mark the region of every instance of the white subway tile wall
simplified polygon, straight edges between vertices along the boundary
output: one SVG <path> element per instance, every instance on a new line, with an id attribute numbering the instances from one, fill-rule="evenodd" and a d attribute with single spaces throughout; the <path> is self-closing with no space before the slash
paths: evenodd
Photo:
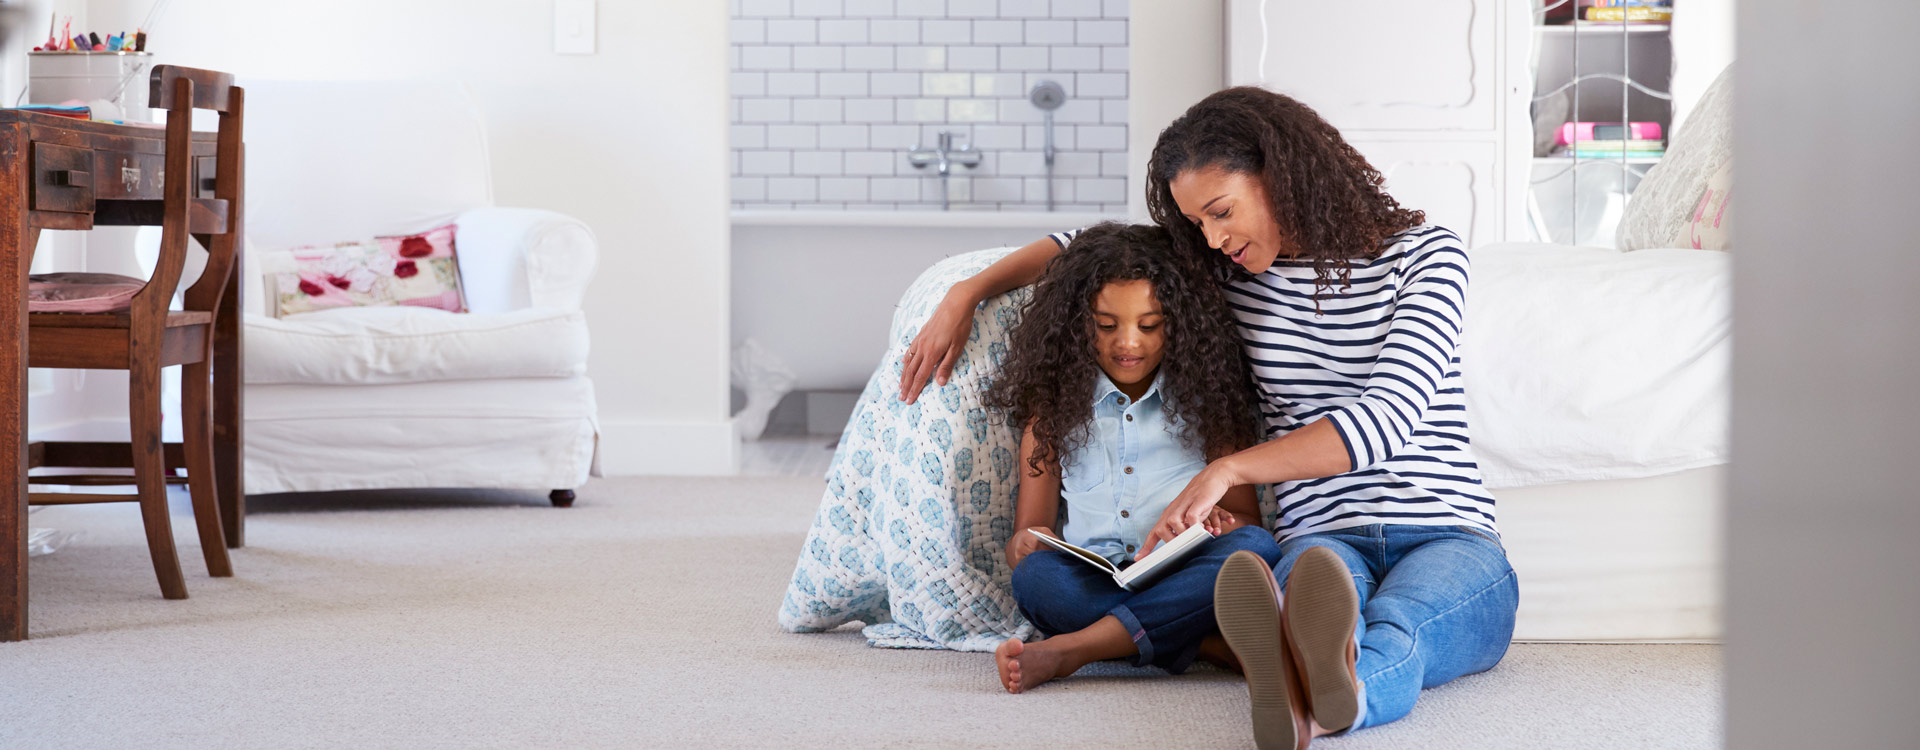
<path id="1" fill-rule="evenodd" d="M 1057 210 L 1120 213 L 1126 208 L 1128 50 L 1128 0 L 736 0 L 732 3 L 733 203 L 738 208 L 810 210 L 924 210 L 938 208 L 943 190 L 932 169 L 916 169 L 906 161 L 909 147 L 934 144 L 943 130 L 983 153 L 979 168 L 956 167 L 946 189 L 954 208 L 1043 211 L 1050 191 Z M 1045 177 L 1043 116 L 1026 98 L 1031 87 L 1042 80 L 1058 82 L 1070 100 L 1055 113 L 1054 144 L 1057 150 L 1052 185 Z"/>

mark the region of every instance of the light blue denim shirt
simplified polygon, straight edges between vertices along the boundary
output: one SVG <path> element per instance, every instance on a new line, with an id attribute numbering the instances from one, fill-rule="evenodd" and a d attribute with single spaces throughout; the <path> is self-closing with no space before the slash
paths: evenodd
<path id="1" fill-rule="evenodd" d="M 1096 553 L 1117 564 L 1132 558 L 1167 506 L 1206 465 L 1200 446 L 1185 447 L 1180 440 L 1181 423 L 1165 414 L 1158 373 L 1146 394 L 1137 403 L 1120 392 L 1103 373 L 1096 381 L 1092 423 L 1085 446 L 1066 455 L 1062 463 L 1061 494 L 1068 517 L 1061 531 L 1063 539 Z"/>

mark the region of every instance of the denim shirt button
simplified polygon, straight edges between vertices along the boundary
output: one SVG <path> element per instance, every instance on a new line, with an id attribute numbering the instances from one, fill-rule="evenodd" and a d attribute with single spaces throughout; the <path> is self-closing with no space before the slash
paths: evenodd
<path id="1" fill-rule="evenodd" d="M 1121 510 L 1119 514 L 1122 518 L 1126 518 L 1130 517 L 1129 511 L 1125 510 Z"/>
<path id="2" fill-rule="evenodd" d="M 1124 473 L 1128 474 L 1132 474 L 1134 470 L 1132 466 L 1128 466 L 1124 468 Z"/>
<path id="3" fill-rule="evenodd" d="M 1126 414 L 1125 417 L 1126 421 L 1133 421 L 1134 417 L 1130 414 Z"/>

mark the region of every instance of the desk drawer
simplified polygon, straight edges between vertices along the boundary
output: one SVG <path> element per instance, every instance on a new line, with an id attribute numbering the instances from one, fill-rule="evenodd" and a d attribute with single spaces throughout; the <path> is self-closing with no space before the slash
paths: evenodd
<path id="1" fill-rule="evenodd" d="M 217 162 L 216 157 L 195 157 L 196 171 L 194 186 L 194 196 L 198 198 L 210 199 L 215 197 L 217 170 Z"/>
<path id="2" fill-rule="evenodd" d="M 165 157 L 161 154 L 103 151 L 93 151 L 92 162 L 96 172 L 93 177 L 95 197 L 104 200 L 164 200 Z"/>
<path id="3" fill-rule="evenodd" d="M 93 186 L 98 176 L 93 174 L 94 162 L 91 150 L 64 147 L 37 142 L 33 144 L 33 185 L 32 206 L 33 210 L 84 213 L 93 211 L 95 198 Z"/>

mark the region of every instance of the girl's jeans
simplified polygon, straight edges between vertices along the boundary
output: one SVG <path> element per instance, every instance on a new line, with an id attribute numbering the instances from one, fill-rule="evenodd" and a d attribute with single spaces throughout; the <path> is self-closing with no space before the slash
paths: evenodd
<path id="1" fill-rule="evenodd" d="M 1357 673 L 1365 688 L 1365 707 L 1353 728 L 1382 725 L 1409 714 L 1420 690 L 1492 668 L 1504 655 L 1511 640 L 1518 601 L 1518 582 L 1494 533 L 1466 526 L 1375 525 L 1291 537 L 1279 546 L 1282 554 L 1273 572 L 1283 588 L 1296 559 L 1309 548 L 1323 545 L 1338 554 L 1352 573 L 1360 602 Z"/>
<path id="2" fill-rule="evenodd" d="M 1214 580 L 1225 559 L 1238 550 L 1252 550 L 1271 564 L 1280 559 L 1280 549 L 1268 531 L 1255 527 L 1243 527 L 1210 540 L 1179 569 L 1167 574 L 1146 589 L 1132 593 L 1119 587 L 1107 572 L 1063 552 L 1048 548 L 1030 553 L 1013 572 L 1011 582 L 1015 599 L 1026 618 L 1048 637 L 1078 631 L 1111 614 L 1126 628 L 1136 646 L 1135 666 L 1156 665 L 1178 675 L 1194 661 L 1202 638 L 1218 632 L 1214 615 L 1213 596 Z"/>

